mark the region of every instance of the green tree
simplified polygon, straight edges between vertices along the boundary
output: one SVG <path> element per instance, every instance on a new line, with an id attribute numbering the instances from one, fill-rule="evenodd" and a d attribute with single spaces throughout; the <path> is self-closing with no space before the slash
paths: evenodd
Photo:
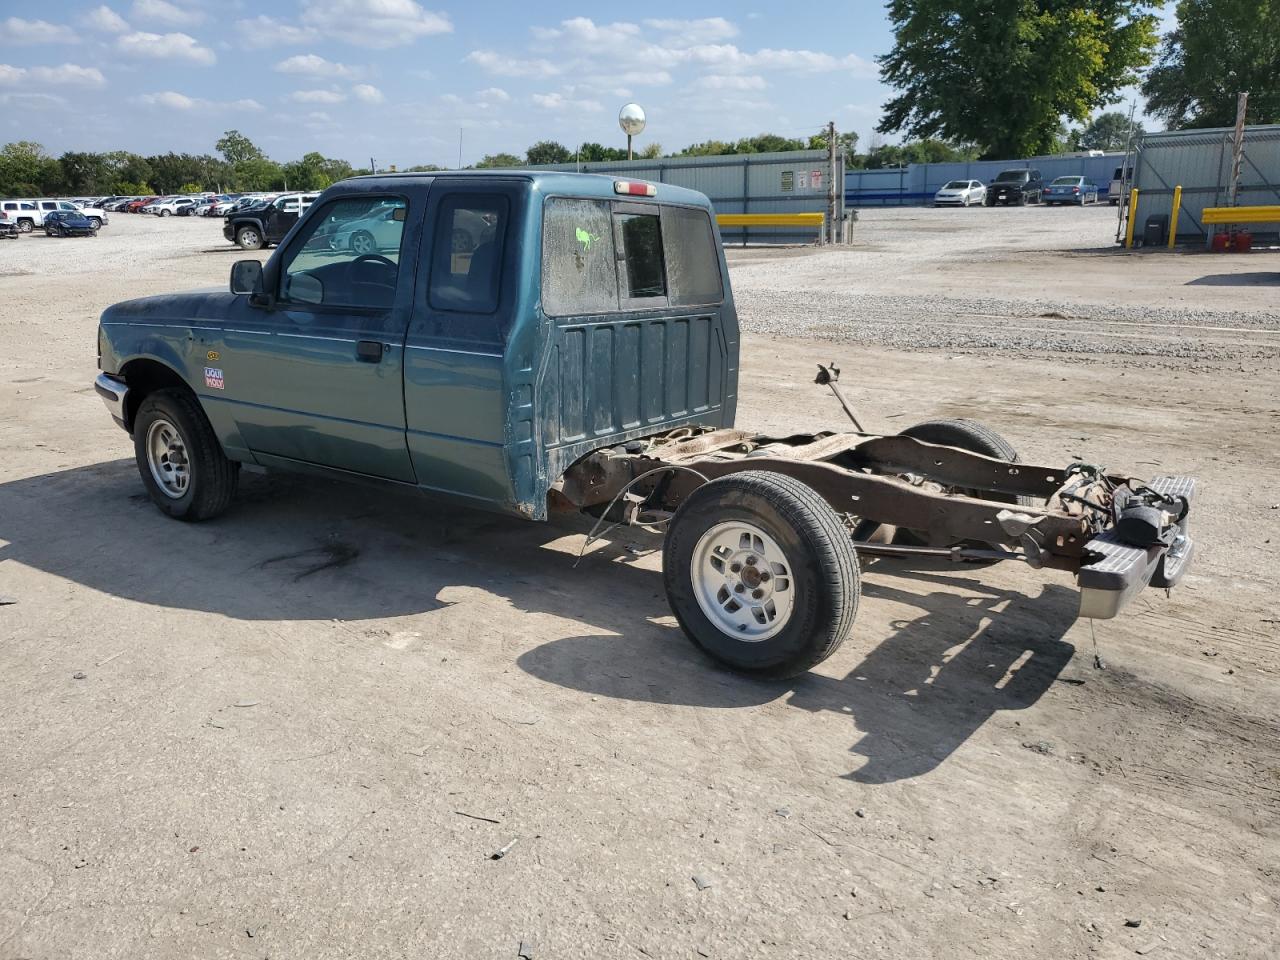
<path id="1" fill-rule="evenodd" d="M 626 149 L 605 146 L 596 142 L 585 142 L 578 148 L 577 159 L 582 162 L 594 162 L 626 160 Z"/>
<path id="2" fill-rule="evenodd" d="M 1250 92 L 1246 119 L 1251 123 L 1280 123 L 1280 0 L 1180 0 L 1176 8 L 1178 25 L 1163 41 L 1158 63 L 1147 76 L 1142 88 L 1148 102 L 1148 112 L 1177 128 L 1235 125 L 1238 92 Z"/>
<path id="3" fill-rule="evenodd" d="M 49 178 L 49 165 L 57 163 L 46 155 L 41 144 L 30 141 L 8 142 L 0 151 L 0 194 L 7 196 L 39 195 L 45 192 L 44 185 Z"/>
<path id="4" fill-rule="evenodd" d="M 265 155 L 251 140 L 236 130 L 232 129 L 225 132 L 223 136 L 215 143 L 215 149 L 219 151 L 227 162 L 234 165 L 251 160 L 262 159 Z"/>
<path id="5" fill-rule="evenodd" d="M 149 183 L 152 176 L 152 170 L 146 159 L 136 154 L 125 151 L 113 151 L 103 156 L 111 172 L 112 184 L 108 190 L 124 195 L 138 195 L 152 192 Z"/>
<path id="6" fill-rule="evenodd" d="M 69 195 L 84 195 L 105 194 L 112 190 L 114 183 L 113 173 L 105 155 L 92 153 L 66 152 L 58 160 L 65 189 Z"/>
<path id="7" fill-rule="evenodd" d="M 1124 150 L 1130 138 L 1130 122 L 1127 115 L 1118 111 L 1110 111 L 1100 114 L 1089 122 L 1081 129 L 1073 132 L 1069 135 L 1067 143 L 1068 149 L 1075 151 L 1091 150 L 1118 151 Z M 1142 126 L 1134 121 L 1132 135 L 1136 142 L 1145 132 Z"/>
<path id="8" fill-rule="evenodd" d="M 528 165 L 554 164 L 567 163 L 573 161 L 573 154 L 563 145 L 555 141 L 545 140 L 531 145 L 526 152 L 526 161 Z"/>
<path id="9" fill-rule="evenodd" d="M 1098 106 L 1115 101 L 1119 89 L 1136 81 L 1138 70 L 1150 64 L 1156 43 L 1156 18 L 1150 12 L 1165 0 L 890 0 L 888 7 L 896 38 L 893 51 L 878 58 L 883 81 L 900 92 L 887 103 L 878 130 L 883 133 L 903 132 L 914 137 L 981 143 L 989 157 L 1023 157 L 1051 151 L 1057 140 L 1063 117 L 1083 123 Z"/>
<path id="10" fill-rule="evenodd" d="M 498 153 L 484 156 L 475 166 L 478 169 L 495 168 L 518 167 L 524 165 L 522 160 L 518 157 L 509 153 Z"/>
<path id="11" fill-rule="evenodd" d="M 656 159 L 662 157 L 663 153 L 662 143 L 654 141 L 647 144 L 643 149 L 639 151 L 638 156 L 643 159 Z"/>

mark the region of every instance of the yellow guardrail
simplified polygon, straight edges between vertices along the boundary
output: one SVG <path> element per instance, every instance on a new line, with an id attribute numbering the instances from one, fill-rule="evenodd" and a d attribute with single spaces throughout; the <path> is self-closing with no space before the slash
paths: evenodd
<path id="1" fill-rule="evenodd" d="M 821 213 L 791 213 L 787 214 L 719 214 L 715 216 L 719 227 L 748 227 L 791 226 L 821 228 L 825 222 L 825 215 Z"/>
<path id="2" fill-rule="evenodd" d="M 1202 223 L 1207 224 L 1280 223 L 1280 205 L 1261 206 L 1227 207 L 1207 207 L 1202 210 Z"/>

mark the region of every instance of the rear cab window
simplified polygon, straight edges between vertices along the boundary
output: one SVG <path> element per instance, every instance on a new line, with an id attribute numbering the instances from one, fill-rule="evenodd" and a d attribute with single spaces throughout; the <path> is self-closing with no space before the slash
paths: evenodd
<path id="1" fill-rule="evenodd" d="M 551 197 L 544 204 L 542 297 L 544 312 L 551 316 L 575 316 L 631 310 L 718 304 L 723 300 L 718 241 L 706 209 L 637 202 Z"/>

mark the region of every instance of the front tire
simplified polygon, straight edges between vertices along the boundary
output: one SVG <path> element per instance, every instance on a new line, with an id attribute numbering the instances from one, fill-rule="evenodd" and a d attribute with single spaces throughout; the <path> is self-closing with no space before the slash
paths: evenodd
<path id="1" fill-rule="evenodd" d="M 359 255 L 363 255 L 372 254 L 377 252 L 377 244 L 372 234 L 364 230 L 359 230 L 351 236 L 349 244 L 351 251 Z"/>
<path id="2" fill-rule="evenodd" d="M 96 231 L 100 229 L 102 225 L 102 219 L 94 217 L 93 218 L 89 218 L 92 228 Z"/>
<path id="3" fill-rule="evenodd" d="M 236 234 L 236 242 L 243 250 L 260 250 L 263 246 L 262 236 L 255 227 L 241 227 Z"/>
<path id="4" fill-rule="evenodd" d="M 19 232 L 28 234 L 33 232 L 33 221 L 25 219 L 18 221 L 18 228 Z"/>
<path id="5" fill-rule="evenodd" d="M 734 670 L 762 677 L 784 677 L 804 672 L 831 656 L 851 631 L 860 595 L 858 563 L 848 529 L 827 502 L 808 486 L 788 476 L 764 471 L 746 471 L 714 480 L 695 490 L 682 504 L 671 521 L 663 552 L 664 583 L 671 608 L 687 637 L 706 654 Z"/>
<path id="6" fill-rule="evenodd" d="M 226 457 L 208 420 L 193 394 L 184 389 L 164 389 L 152 393 L 143 400 L 133 423 L 135 458 L 143 483 L 156 506 L 169 517 L 186 521 L 202 521 L 218 516 L 229 506 L 237 488 L 239 465 Z"/>

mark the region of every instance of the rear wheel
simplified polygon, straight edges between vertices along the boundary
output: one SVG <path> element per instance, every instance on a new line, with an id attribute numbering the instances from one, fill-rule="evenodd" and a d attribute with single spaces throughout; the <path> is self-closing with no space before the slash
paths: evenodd
<path id="1" fill-rule="evenodd" d="M 352 235 L 350 239 L 350 247 L 353 252 L 362 255 L 376 253 L 377 247 L 374 237 L 367 231 L 363 230 L 359 230 Z"/>
<path id="2" fill-rule="evenodd" d="M 226 510 L 235 494 L 240 466 L 226 457 L 208 420 L 193 394 L 183 389 L 166 389 L 151 393 L 142 402 L 133 425 L 136 462 L 145 487 L 156 506 L 170 517 L 187 521 L 211 519 Z"/>
<path id="3" fill-rule="evenodd" d="M 825 500 L 805 484 L 784 475 L 761 471 L 746 471 L 706 483 L 687 498 L 672 519 L 663 552 L 664 583 L 671 608 L 688 638 L 712 658 L 736 670 L 760 676 L 790 676 L 807 670 L 831 656 L 851 631 L 860 593 L 858 565 L 848 529 Z"/>
<path id="4" fill-rule="evenodd" d="M 102 224 L 102 219 L 95 217 L 88 218 L 92 226 L 95 231 L 101 228 Z"/>
<path id="5" fill-rule="evenodd" d="M 952 447 L 1016 463 L 1019 457 L 1012 445 L 998 433 L 981 423 L 965 419 L 945 419 L 920 423 L 901 432 L 900 436 L 907 436 L 928 443 Z M 911 545 L 928 545 L 926 533 L 864 520 L 855 528 L 854 540 Z M 1028 497 L 953 487 L 944 488 L 945 492 L 970 496 L 992 501 L 1014 504 L 1031 505 L 1036 501 Z M 976 541 L 960 541 L 948 546 L 965 545 L 980 548 L 997 548 L 999 544 Z M 983 566 L 997 561 L 972 561 Z"/>

